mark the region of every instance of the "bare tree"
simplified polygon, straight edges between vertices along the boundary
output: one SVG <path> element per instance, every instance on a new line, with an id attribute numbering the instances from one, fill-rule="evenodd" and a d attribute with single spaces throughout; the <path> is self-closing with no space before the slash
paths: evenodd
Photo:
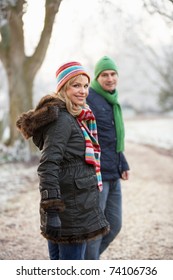
<path id="1" fill-rule="evenodd" d="M 173 21 L 173 10 L 169 7 L 173 4 L 173 0 L 144 0 L 144 6 L 147 10 L 148 12 L 152 14 L 157 13 L 164 17 L 166 21 L 167 19 L 169 23 Z"/>
<path id="2" fill-rule="evenodd" d="M 24 43 L 23 16 L 26 11 L 27 4 L 27 0 L 0 0 L 0 59 L 6 72 L 8 83 L 10 105 L 9 112 L 9 116 L 10 138 L 8 144 L 13 144 L 18 137 L 18 134 L 16 128 L 16 120 L 18 115 L 32 107 L 33 95 L 33 85 L 34 79 L 44 60 L 49 44 L 55 18 L 62 0 L 45 0 L 45 16 L 43 29 L 38 43 L 33 54 L 30 56 L 26 56 L 25 52 Z"/>
<path id="3" fill-rule="evenodd" d="M 155 69 L 157 69 L 159 75 L 163 82 L 159 93 L 159 102 L 163 110 L 166 111 L 173 110 L 173 74 L 172 70 L 173 58 L 172 44 L 171 46 L 166 47 L 162 50 L 164 63 L 165 64 L 160 67 L 159 67 L 154 64 L 152 64 Z M 156 13 L 162 16 L 169 28 L 173 28 L 173 0 L 160 0 L 154 1 L 156 0 L 144 0 L 144 6 L 149 13 L 152 14 Z M 151 50 L 150 48 L 150 54 L 152 54 L 155 58 L 156 63 L 160 60 L 156 53 L 155 53 L 153 49 Z"/>

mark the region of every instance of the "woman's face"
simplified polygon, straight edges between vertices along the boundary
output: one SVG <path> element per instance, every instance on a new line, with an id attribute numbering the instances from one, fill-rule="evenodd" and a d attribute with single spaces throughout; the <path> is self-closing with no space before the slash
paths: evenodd
<path id="1" fill-rule="evenodd" d="M 89 82 L 87 76 L 83 75 L 78 75 L 80 76 L 76 76 L 76 77 L 71 84 L 67 87 L 66 92 L 66 94 L 73 104 L 80 106 L 83 106 L 86 102 L 86 97 L 88 96 L 88 92 Z"/>

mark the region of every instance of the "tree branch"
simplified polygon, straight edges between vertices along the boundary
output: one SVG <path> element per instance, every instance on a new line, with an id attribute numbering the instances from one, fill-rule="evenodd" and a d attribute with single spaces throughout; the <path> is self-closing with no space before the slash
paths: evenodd
<path id="1" fill-rule="evenodd" d="M 56 15 L 59 9 L 60 3 L 61 5 L 62 0 L 46 0 L 45 9 L 45 18 L 43 31 L 42 31 L 39 42 L 35 51 L 32 56 L 27 58 L 26 61 L 27 73 L 30 72 L 33 78 L 41 66 L 44 60 L 46 53 L 51 37 L 54 21 Z"/>

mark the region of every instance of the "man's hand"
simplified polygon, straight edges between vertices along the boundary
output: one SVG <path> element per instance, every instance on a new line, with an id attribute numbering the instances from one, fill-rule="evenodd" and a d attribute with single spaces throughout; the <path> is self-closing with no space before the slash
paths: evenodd
<path id="1" fill-rule="evenodd" d="M 129 178 L 129 171 L 123 171 L 121 175 L 121 178 L 124 180 L 128 180 Z"/>

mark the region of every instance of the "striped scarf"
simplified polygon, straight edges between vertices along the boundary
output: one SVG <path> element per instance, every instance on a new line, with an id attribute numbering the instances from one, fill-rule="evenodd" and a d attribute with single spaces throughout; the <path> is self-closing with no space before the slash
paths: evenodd
<path id="1" fill-rule="evenodd" d="M 87 108 L 83 108 L 80 114 L 77 118 L 77 120 L 83 133 L 85 140 L 86 147 L 85 152 L 85 161 L 89 164 L 91 164 L 95 166 L 96 174 L 98 182 L 98 188 L 101 192 L 102 190 L 102 179 L 100 169 L 100 146 L 98 142 L 97 130 L 96 121 L 94 116 L 91 110 Z"/>

